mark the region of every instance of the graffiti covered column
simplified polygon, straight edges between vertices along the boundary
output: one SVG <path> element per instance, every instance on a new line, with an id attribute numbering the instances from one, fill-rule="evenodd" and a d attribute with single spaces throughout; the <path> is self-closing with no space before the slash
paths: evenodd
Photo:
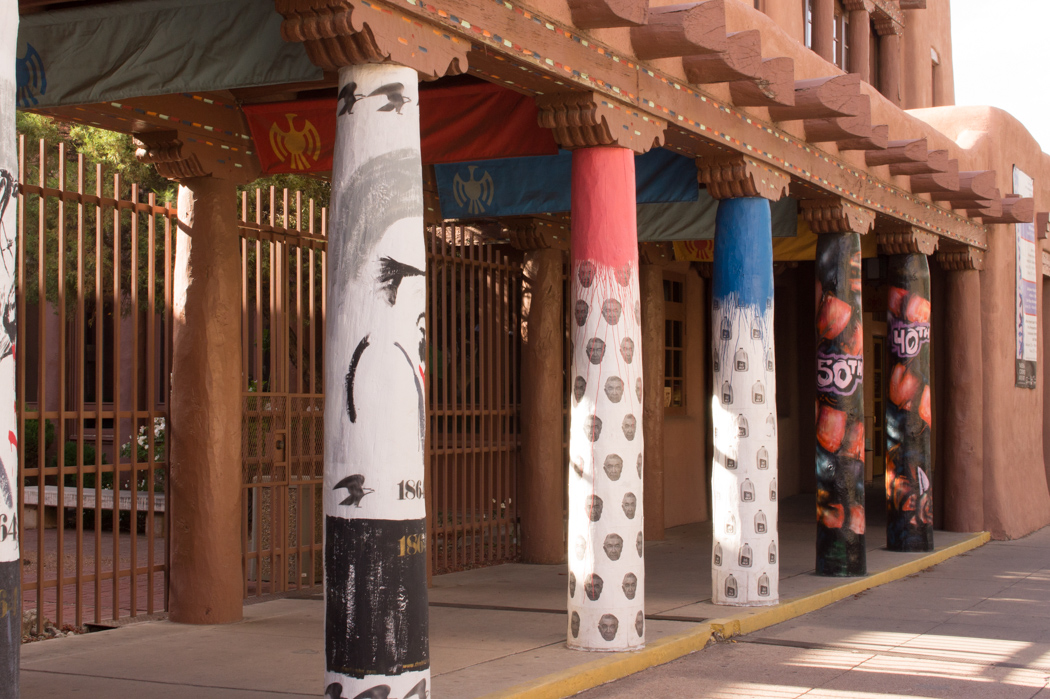
<path id="1" fill-rule="evenodd" d="M 806 200 L 801 203 L 803 216 L 818 235 L 816 258 L 817 401 L 816 412 L 816 438 L 817 528 L 816 573 L 829 576 L 858 576 L 866 574 L 865 536 L 865 455 L 863 369 L 864 338 L 862 308 L 861 248 L 860 234 L 870 231 L 874 218 L 873 213 L 841 200 Z"/>
<path id="2" fill-rule="evenodd" d="M 643 374 L 636 210 L 635 151 L 642 153 L 662 141 L 664 125 L 591 93 L 555 93 L 537 97 L 540 125 L 551 129 L 560 146 L 573 149 L 571 189 L 570 296 L 570 419 L 569 434 L 567 646 L 583 650 L 613 651 L 640 648 L 645 644 L 643 494 Z"/>
<path id="3" fill-rule="evenodd" d="M 0 47 L 5 59 L 0 74 L 0 200 L 0 432 L 4 433 L 0 441 L 0 699 L 16 699 L 19 695 L 19 662 L 22 626 L 21 589 L 22 564 L 19 549 L 18 492 L 18 438 L 16 404 L 17 320 L 16 316 L 17 230 L 16 207 L 17 202 L 18 162 L 15 126 L 15 54 L 18 23 L 18 9 L 16 3 L 7 3 L 0 18 Z"/>
<path id="4" fill-rule="evenodd" d="M 712 470 L 713 513 L 712 602 L 738 606 L 777 604 L 779 575 L 778 536 L 776 378 L 773 326 L 774 313 L 771 216 L 769 199 L 778 199 L 787 188 L 788 178 L 742 157 L 737 161 L 712 166 L 698 160 L 700 178 L 712 196 L 720 200 L 717 210 L 713 267 L 712 342 L 714 399 L 712 404 L 714 451 Z"/>
<path id="5" fill-rule="evenodd" d="M 942 247 L 937 254 L 937 260 L 947 272 L 945 307 L 944 343 L 947 349 L 947 381 L 943 384 L 945 413 L 939 416 L 939 425 L 945 430 L 943 463 L 946 467 L 944 478 L 944 528 L 949 531 L 976 532 L 984 529 L 983 369 L 982 354 L 982 322 L 980 312 L 981 285 L 980 272 L 984 265 L 984 252 L 971 247 L 949 250 Z"/>
<path id="6" fill-rule="evenodd" d="M 465 70 L 467 45 L 396 11 L 371 12 L 362 22 L 350 3 L 320 5 L 312 0 L 277 0 L 277 10 L 283 14 L 282 37 L 304 43 L 308 54 L 319 67 L 340 72 L 328 245 L 324 475 L 325 553 L 325 697 L 429 698 L 430 694 L 424 466 L 425 415 L 426 279 L 418 91 L 419 74 L 436 77 Z"/>
<path id="7" fill-rule="evenodd" d="M 927 256 L 936 250 L 938 237 L 913 227 L 879 235 L 880 254 L 887 255 L 888 384 L 885 420 L 886 438 L 887 546 L 890 551 L 917 552 L 933 550 L 933 508 L 931 448 L 932 400 L 930 385 L 930 280 Z"/>

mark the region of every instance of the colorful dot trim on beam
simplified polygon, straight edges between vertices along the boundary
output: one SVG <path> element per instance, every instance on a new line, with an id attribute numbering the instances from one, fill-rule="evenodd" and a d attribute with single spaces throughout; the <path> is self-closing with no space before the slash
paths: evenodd
<path id="1" fill-rule="evenodd" d="M 774 137 L 789 146 L 793 146 L 884 192 L 889 196 L 920 206 L 931 215 L 932 220 L 922 221 L 893 206 L 872 200 L 816 175 L 784 158 L 745 141 L 710 128 L 686 115 L 649 99 L 640 99 L 630 90 L 566 66 L 535 51 L 473 24 L 470 30 L 483 44 L 512 50 L 529 63 L 545 70 L 550 67 L 572 76 L 574 82 L 640 102 L 667 115 L 672 120 L 761 156 L 798 177 L 840 194 L 879 212 L 980 248 L 986 247 L 985 241 L 952 232 L 946 225 L 954 223 L 977 227 L 967 219 L 933 205 L 907 192 L 873 178 L 867 173 L 835 159 L 805 142 L 781 132 L 698 91 L 647 67 L 638 65 L 628 58 L 616 55 L 610 48 L 597 45 L 552 20 L 540 18 L 506 0 L 491 0 L 496 7 L 531 20 L 544 30 L 589 49 L 593 55 L 632 69 L 637 74 L 644 74 L 738 119 L 744 124 Z M 424 0 L 403 0 L 409 4 L 421 8 L 444 21 L 462 27 L 460 19 Z M 475 71 L 504 84 L 523 86 L 502 76 Z M 518 66 L 537 78 L 551 80 L 549 75 Z"/>

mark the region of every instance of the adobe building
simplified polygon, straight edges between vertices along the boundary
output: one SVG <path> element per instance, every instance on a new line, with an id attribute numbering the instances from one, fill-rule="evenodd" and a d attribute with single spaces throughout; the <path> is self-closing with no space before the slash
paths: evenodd
<path id="1" fill-rule="evenodd" d="M 678 524 L 713 522 L 712 572 L 716 603 L 776 604 L 777 503 L 800 492 L 816 494 L 818 573 L 864 575 L 865 488 L 887 490 L 889 548 L 928 551 L 935 528 L 1019 538 L 1049 523 L 1042 311 L 1050 258 L 1046 245 L 1050 160 L 1022 124 L 995 107 L 954 107 L 949 0 L 711 0 L 682 4 L 640 0 L 290 0 L 59 2 L 20 0 L 18 106 L 53 118 L 134 134 L 142 157 L 179 184 L 170 411 L 170 615 L 189 624 L 238 620 L 247 583 L 229 563 L 242 557 L 241 446 L 229 433 L 241 424 L 250 358 L 241 343 L 241 260 L 235 188 L 265 172 L 316 173 L 332 181 L 333 203 L 327 219 L 323 489 L 313 506 L 324 511 L 329 622 L 405 625 L 398 651 L 372 653 L 330 639 L 326 684 L 394 677 L 402 697 L 425 683 L 427 573 L 508 560 L 569 564 L 567 643 L 585 649 L 625 649 L 644 644 L 642 548 Z M 469 538 L 456 538 L 464 507 L 499 491 L 500 499 Z M 377 575 L 410 601 L 399 610 L 383 595 L 355 598 L 358 575 Z M 457 280 L 450 270 L 467 258 L 497 272 Z M 601 597 L 601 579 L 624 580 L 624 598 Z M 495 284 L 502 290 L 473 317 L 473 300 Z M 487 553 L 461 561 L 457 552 L 470 546 Z"/>

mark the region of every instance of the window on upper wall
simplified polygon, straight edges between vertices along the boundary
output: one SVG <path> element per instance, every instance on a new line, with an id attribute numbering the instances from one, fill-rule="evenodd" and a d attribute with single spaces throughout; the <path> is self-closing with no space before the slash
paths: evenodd
<path id="1" fill-rule="evenodd" d="M 943 77 L 940 57 L 936 49 L 931 47 L 931 60 L 932 66 L 931 89 L 931 100 L 930 107 L 942 106 Z"/>
<path id="2" fill-rule="evenodd" d="M 763 11 L 763 0 L 754 0 L 754 7 L 756 10 Z"/>
<path id="3" fill-rule="evenodd" d="M 665 341 L 664 396 L 665 412 L 684 412 L 686 404 L 684 376 L 685 364 L 685 281 L 682 275 L 665 273 L 663 283 L 665 307 Z"/>
<path id="4" fill-rule="evenodd" d="M 806 48 L 813 49 L 813 30 L 814 0 L 804 0 L 804 39 Z"/>
<path id="5" fill-rule="evenodd" d="M 849 40 L 849 21 L 848 14 L 839 2 L 835 2 L 834 8 L 833 35 L 834 57 L 834 63 L 844 70 L 848 71 L 850 55 Z"/>

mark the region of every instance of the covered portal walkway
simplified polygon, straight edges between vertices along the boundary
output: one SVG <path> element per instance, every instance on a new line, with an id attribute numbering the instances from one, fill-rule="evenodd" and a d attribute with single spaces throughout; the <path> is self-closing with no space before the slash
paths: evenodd
<path id="1" fill-rule="evenodd" d="M 647 649 L 639 653 L 599 655 L 569 651 L 566 646 L 565 566 L 508 564 L 435 577 L 430 593 L 431 657 L 434 696 L 480 697 L 553 678 L 571 682 L 560 686 L 550 696 L 568 695 L 622 673 L 667 660 L 687 651 L 691 643 L 702 647 L 714 623 L 730 634 L 738 619 L 744 632 L 773 624 L 857 592 L 849 586 L 868 585 L 910 575 L 919 564 L 924 567 L 986 541 L 986 536 L 937 531 L 937 550 L 931 554 L 890 553 L 884 549 L 884 509 L 877 493 L 869 504 L 869 577 L 833 580 L 814 575 L 812 495 L 785 498 L 780 510 L 781 604 L 771 608 L 731 609 L 710 604 L 711 524 L 704 523 L 668 529 L 666 540 L 645 544 Z M 242 622 L 216 626 L 191 626 L 156 620 L 109 631 L 27 645 L 22 652 L 22 698 L 76 695 L 83 697 L 127 696 L 225 698 L 256 696 L 316 696 L 316 678 L 323 669 L 323 598 L 320 592 L 246 605 Z M 911 613 L 903 606 L 885 613 L 904 615 Z M 667 638 L 691 636 L 678 643 L 667 643 Z M 627 668 L 623 658 L 631 658 L 637 666 Z"/>

